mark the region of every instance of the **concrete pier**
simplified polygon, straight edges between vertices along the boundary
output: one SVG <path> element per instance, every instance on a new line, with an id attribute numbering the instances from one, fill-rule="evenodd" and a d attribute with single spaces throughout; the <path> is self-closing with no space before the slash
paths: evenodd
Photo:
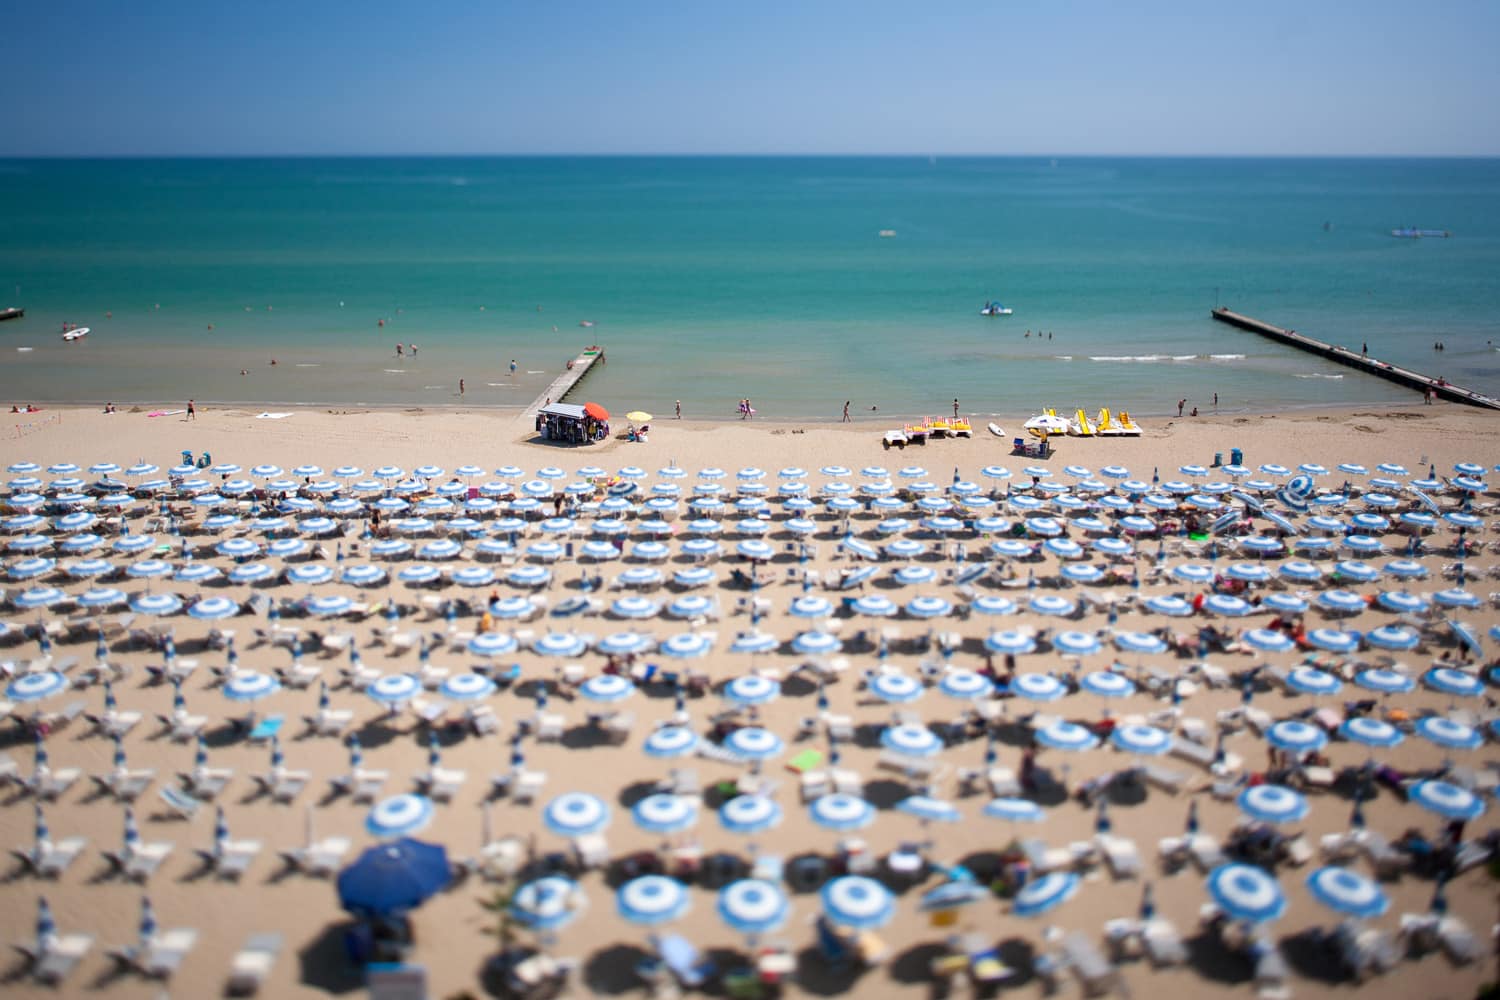
<path id="1" fill-rule="evenodd" d="M 1287 345 L 1420 392 L 1431 391 L 1438 397 L 1449 401 L 1491 409 L 1500 410 L 1500 400 L 1403 367 L 1393 365 L 1338 346 L 1331 345 L 1306 336 L 1221 307 L 1211 311 L 1212 318 L 1239 328 L 1260 334 Z"/>
<path id="2" fill-rule="evenodd" d="M 595 363 L 602 363 L 605 354 L 604 347 L 596 346 L 584 350 L 567 366 L 566 370 L 549 384 L 524 412 L 525 418 L 534 418 L 538 411 L 549 401 L 553 403 L 564 402 L 566 396 L 573 391 L 593 367 Z"/>

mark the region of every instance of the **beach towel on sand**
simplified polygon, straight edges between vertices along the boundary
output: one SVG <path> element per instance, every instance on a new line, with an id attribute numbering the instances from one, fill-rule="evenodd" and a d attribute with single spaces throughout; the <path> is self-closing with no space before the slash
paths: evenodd
<path id="1" fill-rule="evenodd" d="M 289 412 L 262 412 L 256 416 L 256 419 L 282 419 L 293 415 Z"/>

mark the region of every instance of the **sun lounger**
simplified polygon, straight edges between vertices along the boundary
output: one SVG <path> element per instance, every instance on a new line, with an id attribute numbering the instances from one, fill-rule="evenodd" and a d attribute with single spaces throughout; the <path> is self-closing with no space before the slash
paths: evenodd
<path id="1" fill-rule="evenodd" d="M 95 936 L 85 933 L 68 933 L 55 935 L 35 945 L 16 944 L 16 948 L 29 960 L 31 976 L 38 981 L 50 985 L 56 985 L 69 976 L 78 963 L 89 952 Z"/>
<path id="2" fill-rule="evenodd" d="M 61 797 L 78 779 L 82 773 L 78 767 L 54 768 L 40 768 L 30 777 L 21 780 L 22 787 L 44 801 L 52 801 Z"/>
<path id="3" fill-rule="evenodd" d="M 540 742 L 561 742 L 565 726 L 565 720 L 563 716 L 558 714 L 543 713 L 538 715 L 535 722 L 536 739 Z"/>
<path id="4" fill-rule="evenodd" d="M 87 845 L 87 839 L 83 837 L 70 837 L 59 840 L 36 844 L 27 850 L 11 849 L 11 854 L 20 861 L 29 869 L 44 878 L 56 878 L 62 875 Z"/>
<path id="5" fill-rule="evenodd" d="M 492 709 L 486 705 L 481 705 L 470 708 L 466 713 L 466 717 L 475 734 L 481 736 L 492 734 L 499 731 L 500 721 Z"/>
<path id="6" fill-rule="evenodd" d="M 517 804 L 532 804 L 548 780 L 546 772 L 532 771 L 523 771 L 517 775 L 511 786 L 511 800 Z"/>
<path id="7" fill-rule="evenodd" d="M 607 842 L 603 836 L 597 833 L 574 838 L 573 845 L 574 857 L 579 868 L 584 871 L 606 868 L 610 863 L 610 855 Z"/>
<path id="8" fill-rule="evenodd" d="M 1188 740 L 1174 740 L 1169 752 L 1172 756 L 1207 769 L 1213 765 L 1215 754 L 1213 748 Z"/>
<path id="9" fill-rule="evenodd" d="M 360 804 L 372 802 L 378 797 L 389 775 L 388 771 L 361 768 L 344 775 L 338 776 L 330 780 L 334 792 L 349 794 L 354 802 Z"/>
<path id="10" fill-rule="evenodd" d="M 225 989 L 228 994 L 238 996 L 254 995 L 265 983 L 283 946 L 283 936 L 275 932 L 252 935 L 233 958 Z"/>
<path id="11" fill-rule="evenodd" d="M 110 737 L 125 737 L 143 718 L 142 713 L 137 711 L 127 711 L 111 710 L 97 716 L 85 715 L 86 720 L 93 726 L 94 731 Z"/>
<path id="12" fill-rule="evenodd" d="M 466 771 L 435 767 L 418 776 L 417 784 L 429 797 L 438 802 L 448 802 L 457 794 L 466 778 Z"/>
<path id="13" fill-rule="evenodd" d="M 334 836 L 309 843 L 303 847 L 279 851 L 278 856 L 291 868 L 313 877 L 328 877 L 338 869 L 351 844 L 350 838 Z"/>
<path id="14" fill-rule="evenodd" d="M 1114 878 L 1123 879 L 1139 877 L 1141 870 L 1139 853 L 1133 840 L 1107 834 L 1097 834 L 1095 841 L 1101 855 Z"/>
<path id="15" fill-rule="evenodd" d="M 349 709 L 320 709 L 315 715 L 302 717 L 310 734 L 321 736 L 339 736 L 353 722 L 354 712 Z"/>
<path id="16" fill-rule="evenodd" d="M 185 820 L 190 820 L 196 813 L 201 804 L 200 799 L 186 793 L 175 787 L 168 785 L 160 789 L 159 797 L 170 814 Z"/>
<path id="17" fill-rule="evenodd" d="M 288 803 L 294 800 L 307 785 L 311 777 L 310 772 L 305 770 L 290 770 L 285 768 L 254 776 L 257 783 L 263 787 L 275 802 Z"/>
<path id="18" fill-rule="evenodd" d="M 674 767 L 669 770 L 668 778 L 657 782 L 655 791 L 680 796 L 697 796 L 701 794 L 701 783 L 696 769 Z"/>
<path id="19" fill-rule="evenodd" d="M 1154 918 L 1143 923 L 1141 930 L 1142 945 L 1145 953 L 1154 966 L 1160 967 L 1185 964 L 1188 959 L 1188 951 L 1174 924 L 1164 918 Z"/>
<path id="20" fill-rule="evenodd" d="M 102 852 L 113 867 L 131 881 L 142 882 L 150 878 L 173 850 L 174 846 L 173 842 L 138 842 L 119 851 L 108 851 Z"/>
<path id="21" fill-rule="evenodd" d="M 1117 981 L 1117 971 L 1085 934 L 1080 931 L 1074 931 L 1066 935 L 1062 943 L 1062 951 L 1066 961 L 1076 977 L 1085 996 L 1100 996 L 1113 990 Z"/>
<path id="22" fill-rule="evenodd" d="M 206 767 L 196 767 L 192 772 L 181 772 L 177 775 L 188 792 L 197 799 L 211 801 L 217 797 L 232 778 L 234 769 Z"/>
<path id="23" fill-rule="evenodd" d="M 1287 984 L 1290 973 L 1289 967 L 1277 944 L 1268 938 L 1262 938 L 1254 945 L 1254 982 L 1257 996 L 1265 1000 L 1284 1000 L 1292 994 Z"/>
<path id="24" fill-rule="evenodd" d="M 201 850 L 197 852 L 209 869 L 219 878 L 229 880 L 236 880 L 241 877 L 261 851 L 262 845 L 260 841 L 252 840 L 230 840 L 226 839 L 215 843 L 211 849 Z"/>
<path id="25" fill-rule="evenodd" d="M 148 977 L 160 979 L 169 978 L 176 970 L 196 942 L 198 931 L 190 928 L 177 928 L 158 933 L 142 946 L 133 946 L 110 950 L 108 954 L 118 962 L 133 968 Z"/>
<path id="26" fill-rule="evenodd" d="M 256 743 L 268 741 L 279 733 L 284 724 L 284 717 L 280 715 L 272 715 L 257 721 L 246 737 L 249 742 Z"/>

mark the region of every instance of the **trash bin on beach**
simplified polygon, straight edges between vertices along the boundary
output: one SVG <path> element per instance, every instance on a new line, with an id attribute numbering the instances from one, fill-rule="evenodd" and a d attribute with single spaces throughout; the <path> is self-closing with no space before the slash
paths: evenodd
<path id="1" fill-rule="evenodd" d="M 1223 464 L 1223 452 L 1216 452 L 1212 464 L 1212 468 L 1220 468 Z"/>
<path id="2" fill-rule="evenodd" d="M 1236 447 L 1231 449 L 1230 455 L 1231 459 L 1231 464 L 1238 466 L 1243 466 L 1244 462 L 1243 452 L 1240 448 Z"/>

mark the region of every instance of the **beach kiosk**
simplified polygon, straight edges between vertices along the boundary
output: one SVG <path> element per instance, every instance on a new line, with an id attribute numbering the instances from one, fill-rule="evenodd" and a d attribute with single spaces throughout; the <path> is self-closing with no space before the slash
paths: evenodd
<path id="1" fill-rule="evenodd" d="M 536 418 L 536 431 L 546 439 L 577 444 L 585 444 L 607 439 L 609 432 L 606 411 L 594 404 L 579 405 L 564 403 L 552 403 L 540 408 Z M 605 419 L 598 419 L 598 412 L 605 412 Z M 595 412 L 589 412 L 591 406 Z"/>

